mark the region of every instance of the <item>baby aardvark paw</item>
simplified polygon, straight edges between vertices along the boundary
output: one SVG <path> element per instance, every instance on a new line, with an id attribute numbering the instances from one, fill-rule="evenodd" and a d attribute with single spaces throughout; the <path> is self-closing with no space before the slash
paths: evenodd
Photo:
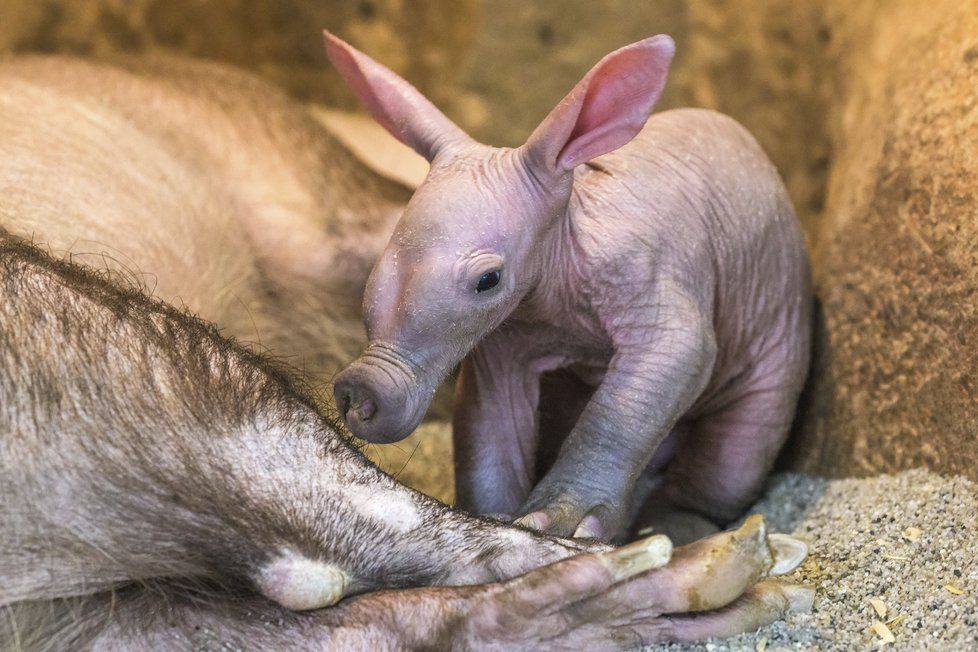
<path id="1" fill-rule="evenodd" d="M 524 515 L 513 522 L 515 524 L 558 537 L 590 538 L 608 541 L 620 533 L 625 524 L 627 500 L 618 501 L 610 500 L 601 501 L 583 498 L 566 489 L 550 491 L 542 490 L 538 487 L 518 512 Z"/>

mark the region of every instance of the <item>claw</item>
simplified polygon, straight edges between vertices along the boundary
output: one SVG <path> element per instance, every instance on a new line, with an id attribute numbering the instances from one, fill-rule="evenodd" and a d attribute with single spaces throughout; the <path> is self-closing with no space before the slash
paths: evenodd
<path id="1" fill-rule="evenodd" d="M 654 568 L 665 566 L 671 559 L 673 547 L 671 541 L 663 535 L 656 535 L 605 553 L 600 553 L 600 558 L 602 562 L 611 572 L 616 583 Z"/>
<path id="2" fill-rule="evenodd" d="M 514 523 L 512 524 L 538 531 L 543 531 L 549 526 L 549 517 L 543 512 L 532 512 L 521 517 L 512 522 Z"/>
<path id="3" fill-rule="evenodd" d="M 587 515 L 581 522 L 573 534 L 573 538 L 594 538 L 598 539 L 602 538 L 601 533 L 602 528 L 597 517 L 593 515 Z"/>
<path id="4" fill-rule="evenodd" d="M 782 592 L 788 600 L 789 604 L 789 611 L 796 613 L 810 613 L 813 607 L 815 593 L 815 589 L 809 586 L 788 584 L 781 584 L 780 588 Z"/>
<path id="5" fill-rule="evenodd" d="M 768 575 L 780 575 L 790 572 L 799 566 L 808 554 L 808 547 L 806 543 L 800 540 L 784 534 L 773 533 L 768 536 L 768 542 L 774 561 L 772 568 L 768 571 Z"/>

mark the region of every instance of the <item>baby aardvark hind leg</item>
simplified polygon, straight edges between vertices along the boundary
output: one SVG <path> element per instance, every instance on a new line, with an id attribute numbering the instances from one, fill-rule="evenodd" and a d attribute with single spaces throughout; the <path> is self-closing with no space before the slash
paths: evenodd
<path id="1" fill-rule="evenodd" d="M 657 532 L 667 534 L 678 544 L 708 535 L 713 528 L 722 528 L 739 516 L 758 496 L 788 433 L 799 391 L 792 382 L 783 382 L 780 373 L 776 379 L 769 376 L 750 381 L 738 397 L 717 410 L 698 417 L 692 424 L 687 437 L 682 441 L 661 485 L 651 495 L 637 518 L 636 532 L 650 526 Z"/>

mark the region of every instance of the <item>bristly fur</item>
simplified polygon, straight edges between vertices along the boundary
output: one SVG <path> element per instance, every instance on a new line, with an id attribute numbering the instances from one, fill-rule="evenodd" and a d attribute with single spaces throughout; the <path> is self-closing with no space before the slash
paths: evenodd
<path id="1" fill-rule="evenodd" d="M 236 595 L 253 595 L 255 574 L 283 549 L 340 566 L 350 577 L 350 593 L 376 588 L 478 582 L 505 577 L 571 553 L 572 547 L 455 512 L 383 475 L 337 434 L 312 394 L 287 366 L 227 340 L 211 324 L 97 273 L 51 257 L 16 237 L 0 232 L 0 460 L 0 517 L 6 525 L 0 543 L 0 604 L 6 605 L 0 641 L 7 647 L 35 648 L 24 643 L 44 629 L 34 640 L 71 647 L 105 628 L 105 606 L 111 595 L 134 596 L 132 586 L 169 586 L 167 595 L 205 601 L 217 612 Z"/>
<path id="2" fill-rule="evenodd" d="M 166 319 L 177 320 L 193 335 L 188 341 L 197 338 L 224 356 L 232 357 L 250 367 L 259 370 L 295 400 L 318 412 L 331 428 L 342 432 L 341 421 L 323 409 L 328 403 L 321 388 L 317 390 L 308 377 L 288 362 L 266 352 L 255 351 L 252 347 L 239 345 L 234 336 L 221 331 L 215 324 L 202 319 L 187 306 L 178 308 L 147 293 L 145 287 L 135 282 L 129 282 L 110 270 L 72 264 L 69 260 L 56 259 L 22 238 L 14 236 L 0 226 L 0 262 L 7 278 L 17 262 L 26 263 L 46 270 L 61 279 L 66 286 L 90 297 L 129 323 L 142 324 L 142 335 L 157 334 L 157 327 L 149 325 L 151 315 L 160 315 Z"/>

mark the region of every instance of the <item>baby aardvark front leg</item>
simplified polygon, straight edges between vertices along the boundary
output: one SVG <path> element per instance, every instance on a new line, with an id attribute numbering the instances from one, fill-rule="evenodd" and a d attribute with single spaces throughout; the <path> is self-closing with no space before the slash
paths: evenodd
<path id="1" fill-rule="evenodd" d="M 492 333 L 463 361 L 456 389 L 453 423 L 456 487 L 458 506 L 480 514 L 513 515 L 528 494 L 535 479 L 536 429 L 536 412 L 540 395 L 539 375 L 534 362 L 528 361 L 526 343 L 513 328 L 504 328 Z"/>
<path id="2" fill-rule="evenodd" d="M 603 380 L 564 444 L 553 467 L 534 489 L 521 509 L 521 524 L 560 536 L 595 537 L 607 540 L 620 533 L 631 508 L 630 501 L 635 482 L 664 438 L 701 393 L 709 379 L 716 356 L 716 346 L 710 321 L 692 299 L 672 297 L 667 306 L 660 306 L 654 313 L 633 315 L 630 321 L 643 326 L 623 330 L 613 336 L 615 351 Z"/>

